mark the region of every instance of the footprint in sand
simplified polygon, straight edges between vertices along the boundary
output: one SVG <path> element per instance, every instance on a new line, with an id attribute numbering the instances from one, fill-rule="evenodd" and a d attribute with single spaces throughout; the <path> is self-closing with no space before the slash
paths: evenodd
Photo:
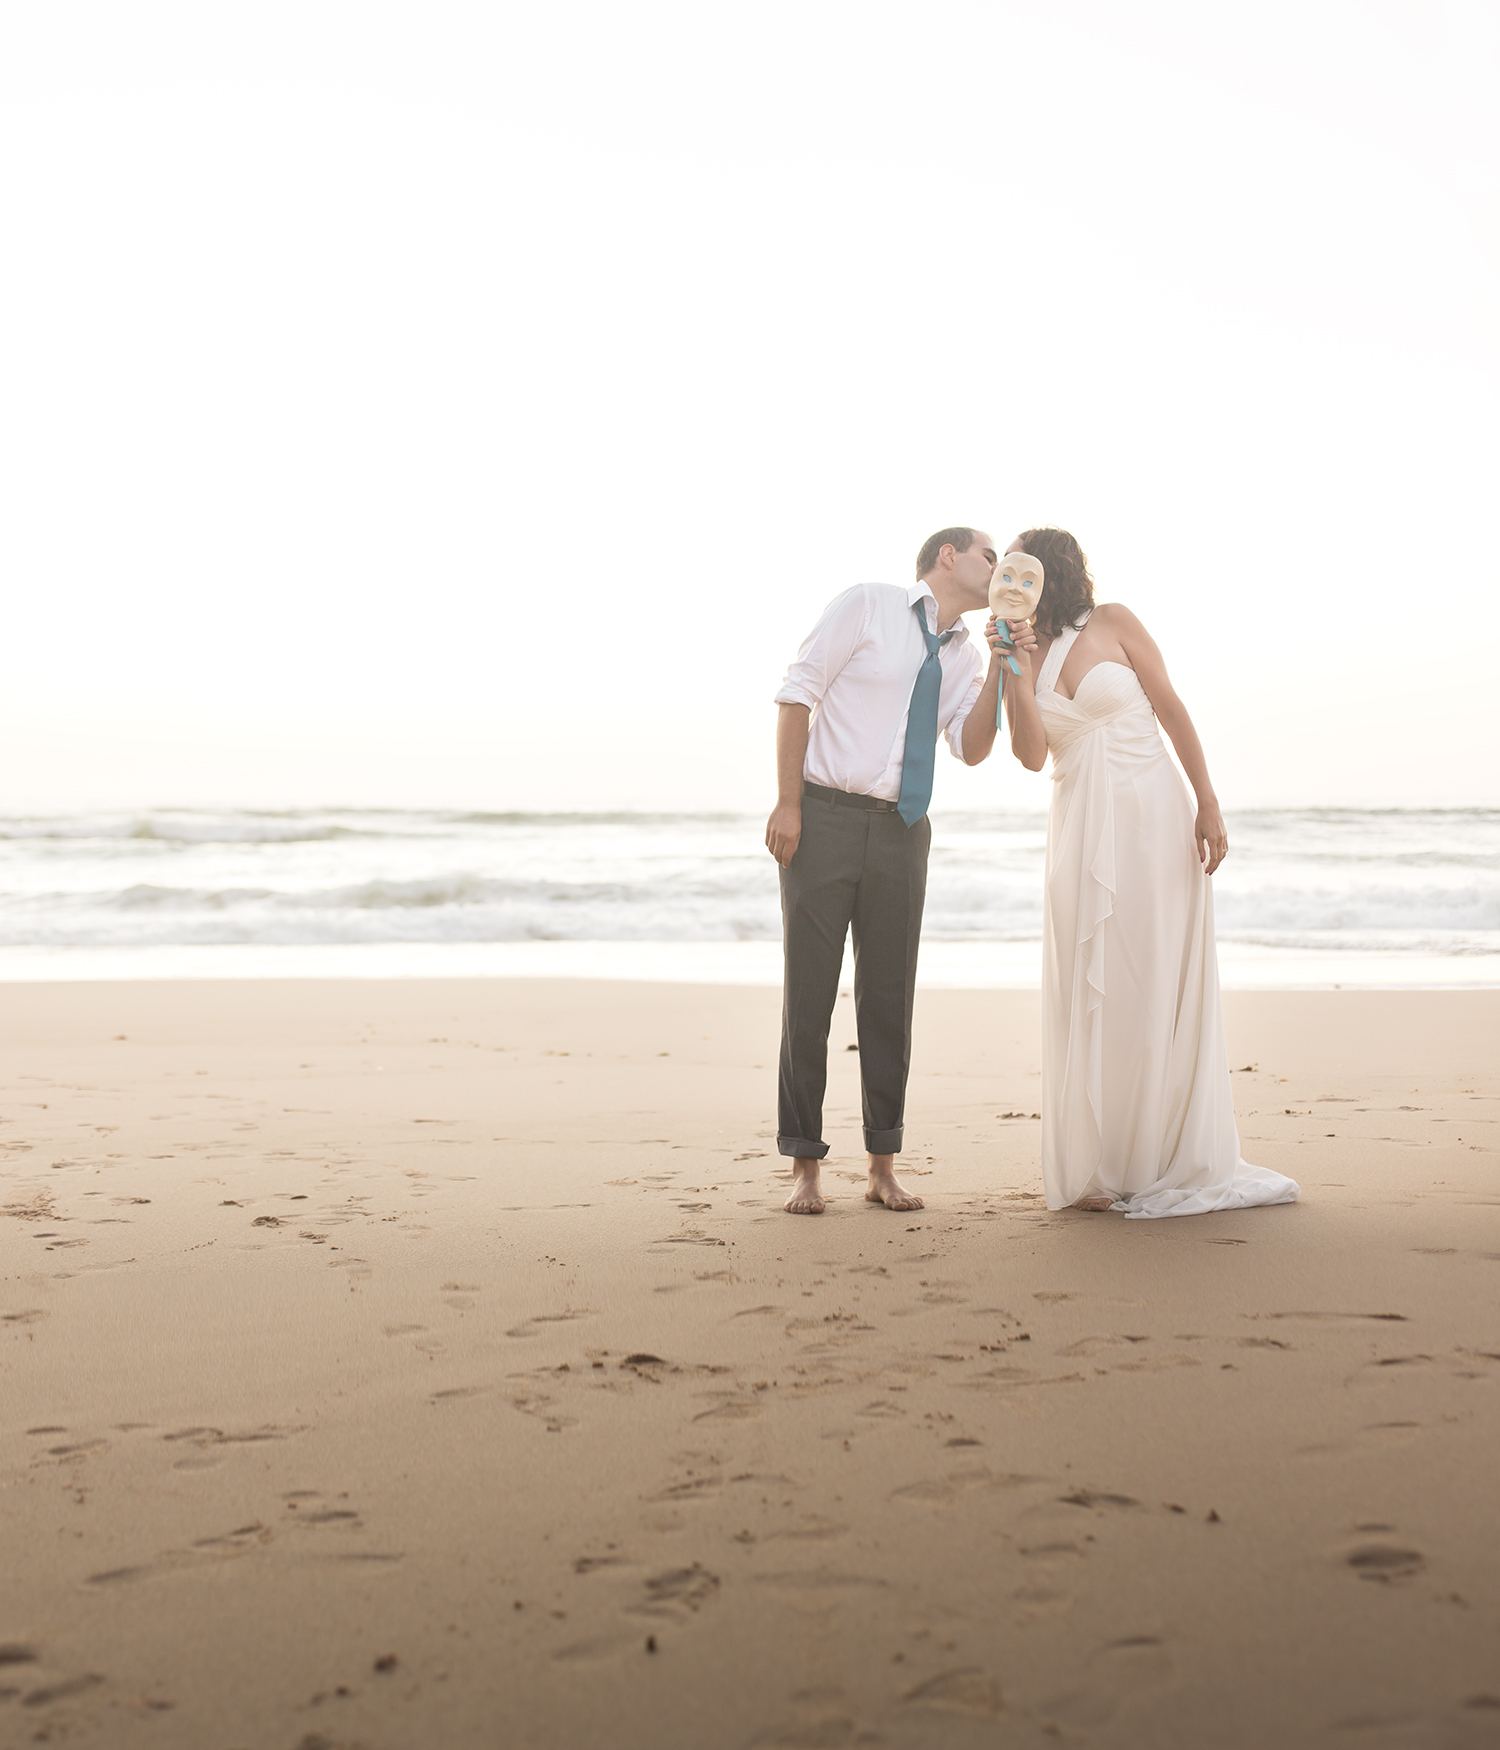
<path id="1" fill-rule="evenodd" d="M 1411 1579 L 1425 1568 L 1427 1562 L 1420 1552 L 1383 1542 L 1372 1542 L 1359 1545 L 1343 1557 L 1345 1563 L 1360 1579 L 1382 1584 L 1396 1583 Z M 1360 1528 L 1367 1531 L 1387 1531 L 1392 1528 L 1381 1526 L 1368 1526 Z"/>
<path id="2" fill-rule="evenodd" d="M 764 1541 L 769 1544 L 781 1539 L 797 1543 L 820 1543 L 834 1541 L 849 1534 L 852 1526 L 814 1518 L 800 1525 L 787 1528 L 767 1534 Z M 738 1540 L 745 1541 L 742 1535 Z"/>
<path id="3" fill-rule="evenodd" d="M 556 1408 L 557 1399 L 544 1394 L 525 1394 L 511 1397 L 512 1406 L 526 1416 L 542 1421 L 548 1432 L 555 1433 L 578 1426 L 577 1419 L 562 1413 Z"/>
<path id="4" fill-rule="evenodd" d="M 1084 1559 L 1085 1551 L 1077 1544 L 1065 1540 L 1021 1548 L 1018 1552 L 1036 1576 L 1010 1595 L 1032 1615 L 1058 1615 L 1066 1612 L 1075 1602 L 1074 1594 L 1062 1588 L 1074 1565 Z"/>
<path id="5" fill-rule="evenodd" d="M 1061 1356 L 1071 1358 L 1086 1358 L 1107 1349 L 1124 1347 L 1128 1344 L 1137 1344 L 1151 1341 L 1148 1336 L 1129 1336 L 1113 1334 L 1087 1336 L 1056 1351 Z"/>
<path id="6" fill-rule="evenodd" d="M 758 1418 L 762 1413 L 761 1401 L 755 1395 L 736 1394 L 720 1394 L 712 1407 L 695 1415 L 692 1419 L 693 1423 L 712 1422 L 722 1423 L 747 1421 Z"/>
<path id="7" fill-rule="evenodd" d="M 796 1692 L 792 1698 L 793 1713 L 755 1735 L 746 1750 L 811 1750 L 815 1747 L 881 1743 L 885 1734 L 876 1731 L 872 1723 L 862 1719 L 855 1704 L 843 1691 L 835 1688 L 816 1688 Z"/>
<path id="8" fill-rule="evenodd" d="M 294 1491 L 285 1497 L 287 1513 L 295 1516 L 287 1521 L 302 1529 L 313 1530 L 329 1529 L 339 1531 L 363 1530 L 363 1524 L 356 1509 L 320 1505 L 323 1498 L 317 1491 Z"/>
<path id="9" fill-rule="evenodd" d="M 942 1673 L 918 1685 L 906 1693 L 902 1700 L 908 1705 L 947 1714 L 976 1718 L 989 1718 L 1001 1712 L 1004 1703 L 999 1688 L 981 1669 L 968 1667 Z"/>
<path id="10" fill-rule="evenodd" d="M 587 1663 L 610 1659 L 640 1648 L 641 1642 L 638 1633 L 609 1633 L 570 1643 L 552 1653 L 551 1658 L 555 1661 L 565 1663 Z"/>
<path id="11" fill-rule="evenodd" d="M 63 1462 L 77 1462 L 90 1453 L 106 1449 L 109 1443 L 102 1438 L 94 1438 L 47 1448 L 47 1456 L 56 1458 Z"/>
<path id="12" fill-rule="evenodd" d="M 644 1598 L 625 1609 L 624 1614 L 682 1620 L 689 1614 L 695 1614 L 718 1593 L 720 1578 L 695 1561 L 690 1566 L 667 1570 L 644 1580 Z"/>
<path id="13" fill-rule="evenodd" d="M 187 1442 L 199 1448 L 223 1448 L 290 1439 L 305 1432 L 305 1427 L 298 1425 L 264 1425 L 259 1428 L 227 1431 L 216 1427 L 191 1427 L 170 1432 L 162 1436 L 163 1441 L 170 1443 Z"/>
<path id="14" fill-rule="evenodd" d="M 659 1492 L 645 1497 L 648 1502 L 678 1504 L 719 1496 L 723 1492 L 724 1480 L 721 1473 L 713 1472 L 695 1476 L 691 1475 L 682 1481 L 668 1485 Z"/>
<path id="15" fill-rule="evenodd" d="M 1141 1504 L 1137 1499 L 1121 1494 L 1100 1492 L 1078 1489 L 1072 1493 L 1058 1498 L 1061 1503 L 1101 1512 L 1105 1510 L 1117 1510 L 1126 1511 L 1139 1508 Z"/>
<path id="16" fill-rule="evenodd" d="M 104 1571 L 88 1576 L 84 1583 L 89 1588 L 113 1587 L 161 1577 L 208 1563 L 238 1558 L 273 1540 L 274 1533 L 257 1521 L 220 1535 L 195 1541 L 189 1548 L 163 1551 L 149 1562 Z"/>
<path id="17" fill-rule="evenodd" d="M 926 1289 L 919 1297 L 924 1304 L 936 1306 L 965 1304 L 970 1297 L 963 1289 L 963 1284 L 956 1282 L 934 1282 L 921 1285 Z"/>
<path id="18" fill-rule="evenodd" d="M 522 1339 L 541 1335 L 541 1328 L 550 1324 L 574 1322 L 594 1315 L 593 1309 L 568 1309 L 560 1313 L 549 1315 L 533 1315 L 522 1323 L 508 1329 L 505 1334 L 508 1338 Z"/>
<path id="19" fill-rule="evenodd" d="M 1006 1491 L 1045 1483 L 1047 1479 L 1018 1473 L 996 1473 L 983 1466 L 952 1472 L 946 1477 L 927 1479 L 900 1487 L 892 1492 L 892 1500 L 920 1502 L 941 1509 L 950 1509 L 975 1490 L 991 1491 Z"/>
<path id="20" fill-rule="evenodd" d="M 573 1559 L 573 1569 L 576 1574 L 585 1575 L 602 1569 L 627 1565 L 625 1557 L 615 1554 L 608 1554 L 600 1556 L 584 1556 Z"/>
<path id="21" fill-rule="evenodd" d="M 81 1694 L 104 1683 L 105 1678 L 97 1674 L 89 1673 L 34 1688 L 21 1697 L 21 1706 L 32 1708 L 46 1707 Z M 49 1735 L 46 1731 L 40 1731 L 34 1735 L 43 1740 Z"/>
<path id="22" fill-rule="evenodd" d="M 1121 1638 L 1100 1648 L 1083 1668 L 1081 1686 L 1051 1698 L 1036 1711 L 1043 1723 L 1069 1731 L 1091 1731 L 1108 1723 L 1128 1695 L 1166 1682 L 1172 1674 L 1172 1661 L 1166 1643 L 1159 1637 L 1145 1634 Z"/>
<path id="23" fill-rule="evenodd" d="M 854 1413 L 859 1417 L 875 1420 L 891 1420 L 904 1418 L 907 1414 L 906 1410 L 900 1406 L 887 1400 L 876 1400 Z"/>

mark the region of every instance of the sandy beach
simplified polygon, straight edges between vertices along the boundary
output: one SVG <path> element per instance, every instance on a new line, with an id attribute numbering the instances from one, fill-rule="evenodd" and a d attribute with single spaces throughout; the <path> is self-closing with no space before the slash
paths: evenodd
<path id="1" fill-rule="evenodd" d="M 1 1743 L 307 1750 L 480 1746 L 1226 1745 L 1482 1746 L 1500 1742 L 1500 1089 L 1500 992 L 1230 994 L 1225 1003 L 1244 1153 L 1301 1181 L 1299 1205 L 1155 1223 L 1045 1210 L 1039 1189 L 1038 1000 L 1032 993 L 919 992 L 905 1168 L 928 1207 L 905 1217 L 863 1203 L 852 1002 L 839 1002 L 831 1050 L 832 1206 L 822 1219 L 790 1219 L 773 1131 L 778 993 L 762 989 L 474 980 L 0 986 L 5 1072 L 0 1117 Z"/>

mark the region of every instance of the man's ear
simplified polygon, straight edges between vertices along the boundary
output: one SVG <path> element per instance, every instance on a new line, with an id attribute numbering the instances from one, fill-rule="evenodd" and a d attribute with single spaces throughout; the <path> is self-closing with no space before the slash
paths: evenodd
<path id="1" fill-rule="evenodd" d="M 939 550 L 939 564 L 951 570 L 957 557 L 957 549 L 950 543 L 945 543 Z"/>

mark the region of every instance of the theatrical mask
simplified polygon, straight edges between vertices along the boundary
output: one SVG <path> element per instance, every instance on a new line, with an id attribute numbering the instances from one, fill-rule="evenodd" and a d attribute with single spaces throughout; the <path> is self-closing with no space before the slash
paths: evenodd
<path id="1" fill-rule="evenodd" d="M 989 605 L 998 622 L 1030 620 L 1034 614 L 1044 586 L 1044 567 L 1039 559 L 1024 553 L 1006 553 L 997 564 L 989 586 Z"/>
<path id="2" fill-rule="evenodd" d="M 1034 613 L 1043 589 L 1044 569 L 1040 560 L 1025 553 L 1007 553 L 995 567 L 989 587 L 989 605 L 995 617 L 1001 655 L 1012 673 L 1019 676 L 1021 671 L 1014 653 L 1014 644 L 1005 622 L 1029 620 Z M 997 727 L 1003 723 L 1003 697 L 997 701 Z"/>

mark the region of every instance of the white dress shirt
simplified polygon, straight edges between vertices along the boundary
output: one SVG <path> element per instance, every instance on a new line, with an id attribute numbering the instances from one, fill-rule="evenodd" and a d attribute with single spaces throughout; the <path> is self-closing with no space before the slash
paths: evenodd
<path id="1" fill-rule="evenodd" d="M 778 703 L 804 704 L 813 710 L 803 779 L 818 785 L 895 801 L 899 798 L 909 706 L 914 683 L 928 652 L 912 606 L 922 601 L 928 630 L 936 632 L 937 603 L 925 583 L 906 586 L 878 583 L 857 584 L 834 599 L 802 645 L 775 697 Z M 941 676 L 938 723 L 956 757 L 962 758 L 961 731 L 983 683 L 983 660 L 961 619 L 940 652 Z"/>

